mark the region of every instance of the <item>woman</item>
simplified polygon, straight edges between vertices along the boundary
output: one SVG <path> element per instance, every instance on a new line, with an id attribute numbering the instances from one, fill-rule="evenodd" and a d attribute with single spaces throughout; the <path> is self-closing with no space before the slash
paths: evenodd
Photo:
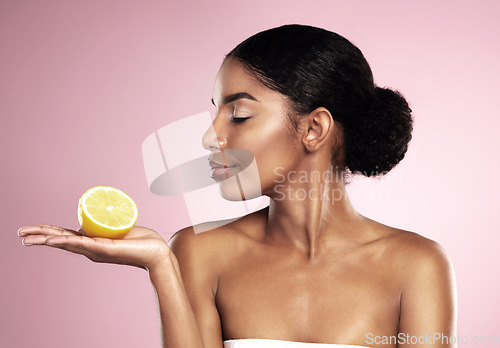
<path id="1" fill-rule="evenodd" d="M 368 64 L 359 50 L 343 37 L 319 28 L 297 25 L 287 25 L 259 33 L 244 41 L 227 55 L 217 75 L 213 96 L 216 113 L 211 129 L 204 135 L 203 146 L 212 152 L 212 175 L 220 185 L 222 195 L 229 199 L 235 198 L 224 185 L 239 172 L 237 158 L 230 149 L 242 149 L 253 155 L 258 168 L 258 192 L 270 197 L 270 206 L 207 232 L 197 233 L 190 227 L 177 232 L 167 244 L 155 231 L 137 226 L 122 240 L 85 237 L 78 231 L 45 225 L 23 227 L 19 231 L 25 245 L 46 245 L 82 254 L 94 261 L 133 265 L 147 270 L 158 297 L 162 326 L 162 342 L 165 347 L 293 347 L 357 345 L 362 346 L 452 346 L 448 338 L 456 334 L 455 284 L 451 262 L 438 244 L 414 233 L 383 225 L 358 213 L 350 203 L 345 187 L 351 175 L 381 176 L 402 161 L 411 137 L 412 125 L 411 109 L 398 92 L 376 87 Z"/>

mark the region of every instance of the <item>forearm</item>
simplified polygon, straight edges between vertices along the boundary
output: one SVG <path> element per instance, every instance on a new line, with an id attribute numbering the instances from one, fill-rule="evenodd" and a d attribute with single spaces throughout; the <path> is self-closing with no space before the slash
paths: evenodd
<path id="1" fill-rule="evenodd" d="M 156 293 L 158 303 L 161 322 L 161 335 L 163 348 L 172 348 L 183 347 L 204 348 L 203 344 L 193 311 L 189 302 L 175 257 L 172 253 L 169 258 L 159 265 L 149 271 L 150 278 Z"/>

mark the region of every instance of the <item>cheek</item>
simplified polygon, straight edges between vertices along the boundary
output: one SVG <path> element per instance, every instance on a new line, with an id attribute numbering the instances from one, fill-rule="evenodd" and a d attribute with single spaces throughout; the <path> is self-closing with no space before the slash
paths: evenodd
<path id="1" fill-rule="evenodd" d="M 289 167 L 289 159 L 293 158 L 288 139 L 281 128 L 274 127 L 268 124 L 264 127 L 247 127 L 240 135 L 236 132 L 232 134 L 234 141 L 232 141 L 225 155 L 231 155 L 240 165 L 239 171 L 234 175 L 226 179 L 219 183 L 219 189 L 222 196 L 226 199 L 231 201 L 246 200 L 262 196 L 264 194 L 271 192 L 277 180 L 277 174 L 283 171 L 282 167 Z M 248 150 L 246 151 L 240 151 L 235 149 Z"/>
<path id="2" fill-rule="evenodd" d="M 281 178 L 280 173 L 286 172 L 295 167 L 300 159 L 300 148 L 290 132 L 282 122 L 279 126 L 275 125 L 266 129 L 263 129 L 262 133 L 254 138 L 252 147 L 257 165 L 263 192 L 265 192 L 273 187 Z"/>

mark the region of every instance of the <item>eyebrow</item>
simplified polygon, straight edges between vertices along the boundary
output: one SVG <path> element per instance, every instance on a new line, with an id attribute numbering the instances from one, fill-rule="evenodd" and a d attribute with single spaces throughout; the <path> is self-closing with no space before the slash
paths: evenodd
<path id="1" fill-rule="evenodd" d="M 240 99 L 248 99 L 254 101 L 260 102 L 259 100 L 250 94 L 245 92 L 238 92 L 240 93 L 236 93 L 228 95 L 224 97 L 223 98 L 222 104 L 225 105 Z M 212 97 L 211 102 L 215 107 L 215 103 Z"/>

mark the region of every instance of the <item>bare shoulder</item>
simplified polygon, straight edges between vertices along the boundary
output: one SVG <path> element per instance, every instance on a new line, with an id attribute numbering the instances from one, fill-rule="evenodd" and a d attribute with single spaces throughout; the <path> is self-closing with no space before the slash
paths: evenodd
<path id="1" fill-rule="evenodd" d="M 386 236 L 380 241 L 384 244 L 383 251 L 385 266 L 398 289 L 399 327 L 399 332 L 417 337 L 429 332 L 440 332 L 449 337 L 456 334 L 456 304 L 457 300 L 455 275 L 450 257 L 443 247 L 439 243 L 414 232 L 385 226 Z"/>
<path id="2" fill-rule="evenodd" d="M 250 241 L 259 230 L 258 226 L 263 223 L 264 209 L 244 216 L 233 221 L 231 220 L 213 222 L 187 227 L 180 230 L 171 237 L 168 243 L 171 249 L 177 258 L 191 258 L 203 260 L 203 262 L 215 262 L 222 259 L 230 259 L 230 254 L 235 253 L 240 248 Z M 210 228 L 214 225 L 219 227 Z"/>
<path id="3" fill-rule="evenodd" d="M 403 278 L 410 280 L 420 276 L 449 276 L 453 273 L 453 268 L 451 260 L 445 249 L 437 242 L 431 239 L 425 237 L 415 232 L 396 228 L 378 223 L 376 223 L 381 232 L 382 237 L 380 241 L 386 259 L 390 261 L 394 266 L 395 270 L 399 270 L 398 274 Z"/>

